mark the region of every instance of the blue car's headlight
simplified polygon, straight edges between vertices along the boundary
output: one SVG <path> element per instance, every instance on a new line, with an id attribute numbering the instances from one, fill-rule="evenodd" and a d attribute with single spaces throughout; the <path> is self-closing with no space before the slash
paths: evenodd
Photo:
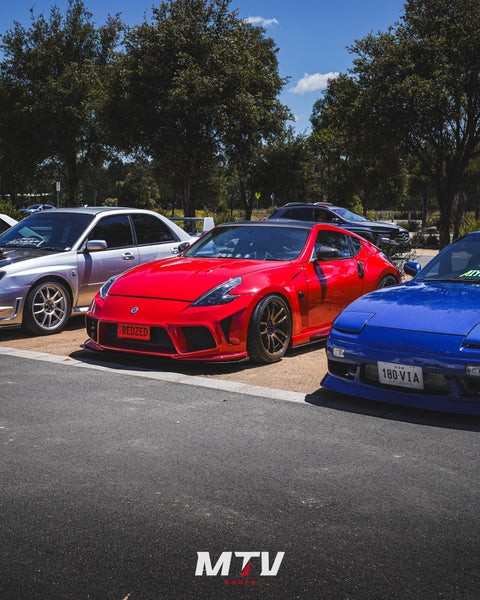
<path id="1" fill-rule="evenodd" d="M 101 299 L 105 300 L 106 296 L 107 296 L 110 289 L 114 282 L 118 279 L 119 275 L 110 278 L 103 284 L 98 293 Z"/>
<path id="2" fill-rule="evenodd" d="M 359 312 L 345 310 L 336 317 L 333 323 L 332 328 L 346 333 L 359 334 L 371 318 L 375 316 L 375 313 Z"/>
<path id="3" fill-rule="evenodd" d="M 238 276 L 223 283 L 210 290 L 201 296 L 190 305 L 192 307 L 209 306 L 226 304 L 233 301 L 239 296 L 231 294 L 229 293 L 242 282 L 242 278 Z"/>

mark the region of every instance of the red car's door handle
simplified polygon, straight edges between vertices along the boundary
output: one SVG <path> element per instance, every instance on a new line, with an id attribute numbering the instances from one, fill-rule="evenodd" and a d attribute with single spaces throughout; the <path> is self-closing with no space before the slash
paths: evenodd
<path id="1" fill-rule="evenodd" d="M 360 279 L 363 279 L 364 275 L 364 268 L 360 260 L 357 261 L 357 266 L 358 274 Z"/>

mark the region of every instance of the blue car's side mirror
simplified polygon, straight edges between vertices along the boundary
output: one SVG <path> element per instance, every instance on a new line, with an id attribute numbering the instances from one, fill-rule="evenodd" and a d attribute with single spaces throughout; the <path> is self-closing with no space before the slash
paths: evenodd
<path id="1" fill-rule="evenodd" d="M 420 271 L 421 270 L 421 266 L 419 263 L 415 262 L 406 262 L 404 266 L 404 270 L 405 274 L 406 274 L 413 277 L 417 275 Z"/>

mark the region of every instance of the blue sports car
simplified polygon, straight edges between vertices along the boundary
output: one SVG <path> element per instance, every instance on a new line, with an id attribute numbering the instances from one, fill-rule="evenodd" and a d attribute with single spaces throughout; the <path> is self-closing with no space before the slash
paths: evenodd
<path id="1" fill-rule="evenodd" d="M 325 388 L 357 397 L 426 409 L 459 413 L 480 415 L 480 231 L 463 236 L 444 249 L 421 270 L 419 263 L 406 263 L 404 269 L 413 279 L 407 283 L 372 292 L 353 302 L 335 318 L 327 344 L 328 373 L 321 383 Z"/>

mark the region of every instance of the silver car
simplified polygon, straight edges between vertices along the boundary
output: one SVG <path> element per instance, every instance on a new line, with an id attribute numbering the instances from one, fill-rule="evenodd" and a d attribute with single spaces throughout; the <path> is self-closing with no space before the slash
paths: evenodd
<path id="1" fill-rule="evenodd" d="M 72 314 L 86 312 L 96 292 L 107 279 L 139 264 L 178 254 L 195 239 L 178 226 L 163 216 L 151 211 L 131 208 L 86 207 L 37 212 L 26 218 L 0 236 L 0 328 L 24 327 L 30 333 L 41 335 L 57 333 L 63 329 Z"/>

